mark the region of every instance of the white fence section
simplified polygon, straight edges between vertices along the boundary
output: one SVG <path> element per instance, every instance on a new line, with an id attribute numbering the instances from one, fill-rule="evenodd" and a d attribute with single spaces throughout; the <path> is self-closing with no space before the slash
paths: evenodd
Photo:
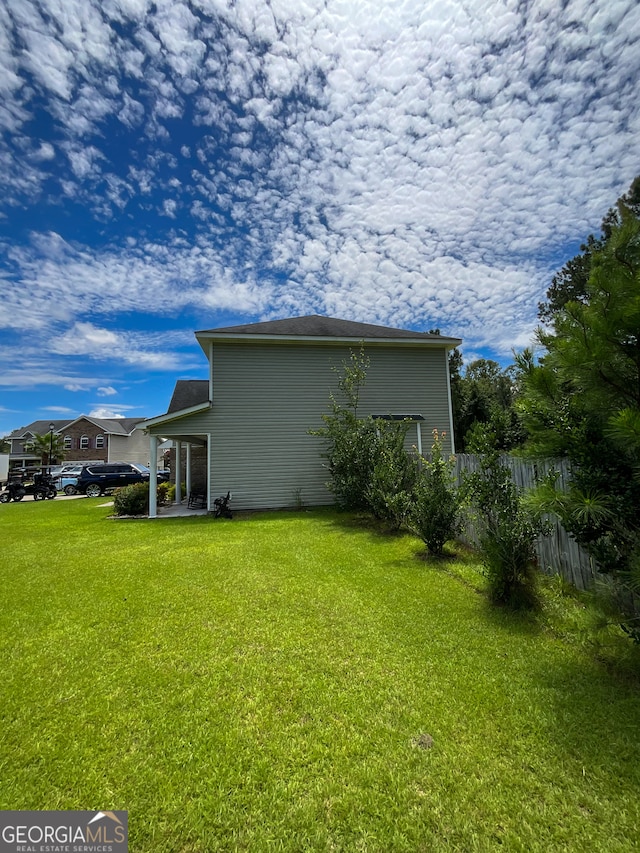
<path id="1" fill-rule="evenodd" d="M 559 574 L 579 589 L 590 589 L 599 575 L 592 559 L 578 544 L 555 517 L 550 516 L 551 535 L 537 537 L 536 550 L 539 568 L 547 574 Z M 568 463 L 564 460 L 555 460 L 551 462 L 534 462 L 520 458 L 505 455 L 502 460 L 510 468 L 513 480 L 520 488 L 531 489 L 552 470 L 558 473 L 557 488 L 561 490 L 567 486 L 570 476 Z M 456 459 L 456 467 L 455 472 L 460 483 L 464 472 L 477 470 L 479 463 L 478 457 L 471 454 L 457 454 Z M 470 544 L 477 544 L 477 538 L 472 518 L 466 517 L 462 538 Z"/>

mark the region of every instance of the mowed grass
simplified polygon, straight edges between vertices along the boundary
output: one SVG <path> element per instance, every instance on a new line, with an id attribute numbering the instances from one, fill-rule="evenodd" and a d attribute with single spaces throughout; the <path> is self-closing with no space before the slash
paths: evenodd
<path id="1" fill-rule="evenodd" d="M 127 809 L 131 851 L 381 851 L 627 851 L 637 849 L 640 820 L 640 690 L 636 680 L 617 676 L 585 648 L 549 625 L 488 608 L 474 561 L 426 562 L 420 541 L 409 536 L 385 536 L 333 511 L 264 514 L 224 521 L 207 518 L 112 521 L 100 498 L 0 506 L 1 576 L 0 809 Z"/>

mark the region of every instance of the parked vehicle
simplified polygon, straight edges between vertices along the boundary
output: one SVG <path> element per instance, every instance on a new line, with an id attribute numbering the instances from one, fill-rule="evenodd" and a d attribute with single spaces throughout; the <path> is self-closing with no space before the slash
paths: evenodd
<path id="1" fill-rule="evenodd" d="M 32 493 L 34 500 L 52 499 L 56 497 L 57 491 L 54 480 L 49 473 L 40 473 L 34 475 L 32 487 L 26 486 L 27 490 L 27 494 Z"/>
<path id="2" fill-rule="evenodd" d="M 20 501 L 27 495 L 32 495 L 34 500 L 54 499 L 58 493 L 52 477 L 48 474 L 40 472 L 35 472 L 33 477 L 26 481 L 18 478 L 14 478 L 7 483 L 5 490 L 0 495 L 0 502 L 6 503 L 11 500 L 16 501 Z"/>
<path id="3" fill-rule="evenodd" d="M 26 493 L 26 491 L 21 481 L 13 479 L 7 482 L 4 490 L 0 495 L 0 503 L 7 503 L 12 500 L 14 501 L 18 501 L 22 500 Z"/>
<path id="4" fill-rule="evenodd" d="M 148 481 L 150 476 L 149 469 L 145 466 L 133 463 L 115 462 L 117 463 L 106 463 L 84 466 L 77 479 L 76 486 L 77 491 L 91 497 L 97 497 L 112 489 L 140 482 Z"/>
<path id="5" fill-rule="evenodd" d="M 81 472 L 84 466 L 79 465 L 77 466 L 65 466 L 60 473 L 55 481 L 56 487 L 59 491 L 63 491 L 67 496 L 77 494 L 77 479 Z"/>

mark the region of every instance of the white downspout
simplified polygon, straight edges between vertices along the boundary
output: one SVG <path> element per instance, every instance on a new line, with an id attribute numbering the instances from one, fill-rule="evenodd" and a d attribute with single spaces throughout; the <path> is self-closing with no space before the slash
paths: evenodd
<path id="1" fill-rule="evenodd" d="M 451 390 L 450 377 L 448 358 L 448 350 L 445 349 L 444 351 L 445 359 L 444 357 L 445 367 L 446 383 L 448 399 L 450 432 L 451 454 L 455 454 L 455 440 L 453 419 Z"/>

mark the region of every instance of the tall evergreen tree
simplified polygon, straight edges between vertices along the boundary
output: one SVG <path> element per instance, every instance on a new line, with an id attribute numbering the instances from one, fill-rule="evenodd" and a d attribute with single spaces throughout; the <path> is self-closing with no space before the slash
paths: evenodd
<path id="1" fill-rule="evenodd" d="M 529 351 L 517 359 L 524 389 L 518 404 L 530 438 L 528 446 L 533 455 L 566 456 L 571 461 L 573 480 L 568 495 L 545 495 L 566 526 L 595 557 L 603 571 L 626 575 L 636 572 L 640 581 L 640 380 L 640 218 L 633 206 L 618 202 L 617 224 L 612 225 L 606 240 L 590 259 L 590 274 L 581 298 L 568 300 L 552 314 L 551 331 L 539 331 L 539 339 L 547 351 L 537 364 Z"/>
<path id="2" fill-rule="evenodd" d="M 601 252 L 606 246 L 614 230 L 622 225 L 622 208 L 636 217 L 640 217 L 640 175 L 633 180 L 628 192 L 622 196 L 614 207 L 610 209 L 602 221 L 600 238 L 590 234 L 585 243 L 580 246 L 580 254 L 569 260 L 553 278 L 546 295 L 546 300 L 538 304 L 538 316 L 545 323 L 552 323 L 557 312 L 561 310 L 569 301 L 580 302 L 586 298 L 588 282 L 591 274 L 592 259 L 595 254 Z"/>

